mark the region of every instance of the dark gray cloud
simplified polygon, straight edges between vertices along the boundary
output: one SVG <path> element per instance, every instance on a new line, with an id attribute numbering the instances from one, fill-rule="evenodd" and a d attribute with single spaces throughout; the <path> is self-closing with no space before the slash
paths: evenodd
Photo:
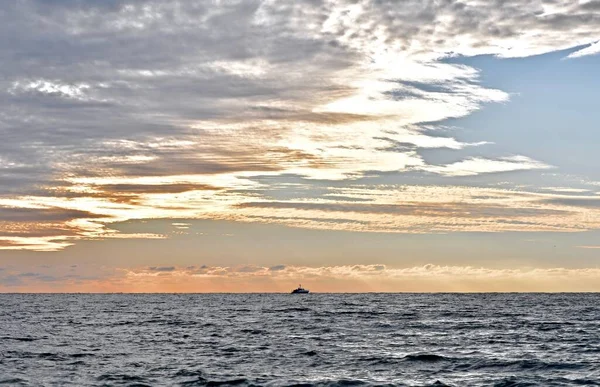
<path id="1" fill-rule="evenodd" d="M 149 267 L 148 270 L 158 272 L 170 272 L 175 270 L 175 267 L 173 266 L 151 266 L 153 267 Z"/>
<path id="2" fill-rule="evenodd" d="M 25 261 L 20 264 L 12 267 L 4 271 L 0 271 L 0 287 L 4 286 L 11 287 L 45 284 L 52 287 L 64 285 L 65 283 L 80 284 L 85 281 L 94 281 L 106 278 L 107 274 L 113 274 L 112 270 L 107 271 L 101 268 L 85 265 L 48 265 L 30 266 Z"/>
<path id="3" fill-rule="evenodd" d="M 20 277 L 37 277 L 41 275 L 40 273 L 28 272 L 24 273 L 19 274 Z"/>
<path id="4" fill-rule="evenodd" d="M 243 266 L 231 269 L 231 271 L 242 273 L 252 273 L 260 271 L 261 271 L 264 269 L 261 267 L 249 265 L 245 265 L 247 266 Z"/>
<path id="5" fill-rule="evenodd" d="M 591 0 L 593 1 L 589 1 L 584 3 L 582 3 L 578 6 L 583 10 L 595 11 L 600 12 L 600 1 L 595 0 Z"/>
<path id="6" fill-rule="evenodd" d="M 0 278 L 0 285 L 9 286 L 9 287 L 14 286 L 19 286 L 24 284 L 24 282 L 22 278 L 21 278 L 17 275 L 9 275 L 1 277 Z"/>
<path id="7" fill-rule="evenodd" d="M 61 208 L 19 208 L 1 207 L 0 205 L 0 221 L 11 222 L 63 222 L 79 218 L 98 218 L 103 216 L 84 211 L 72 210 Z"/>

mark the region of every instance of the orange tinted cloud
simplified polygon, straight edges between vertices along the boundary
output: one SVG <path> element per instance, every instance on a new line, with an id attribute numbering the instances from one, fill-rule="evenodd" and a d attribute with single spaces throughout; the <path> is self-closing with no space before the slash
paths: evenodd
<path id="1" fill-rule="evenodd" d="M 10 270 L 0 271 L 0 291 L 100 292 L 288 292 L 299 283 L 313 292 L 494 292 L 515 292 L 600 291 L 600 269 L 594 268 L 573 269 L 559 268 L 537 269 L 494 269 L 478 267 L 426 265 L 407 268 L 393 268 L 376 264 L 311 267 L 277 265 L 272 267 L 252 266 L 223 267 L 193 266 L 184 267 L 166 266 L 157 266 L 133 269 L 106 269 L 94 276 L 79 274 L 72 270 L 69 275 L 53 275 L 41 272 L 18 273 Z"/>

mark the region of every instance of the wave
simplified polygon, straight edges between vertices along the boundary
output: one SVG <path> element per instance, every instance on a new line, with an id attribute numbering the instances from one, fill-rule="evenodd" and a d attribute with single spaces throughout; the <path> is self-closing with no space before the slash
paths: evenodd
<path id="1" fill-rule="evenodd" d="M 452 359 L 444 356 L 433 354 L 410 354 L 403 357 L 402 360 L 406 361 L 421 362 L 431 362 L 450 361 L 454 359 Z"/>
<path id="2" fill-rule="evenodd" d="M 97 377 L 97 381 L 106 382 L 120 382 L 130 383 L 134 382 L 138 387 L 142 383 L 148 383 L 147 379 L 143 377 L 138 375 L 120 374 L 104 374 Z"/>
<path id="3" fill-rule="evenodd" d="M 10 337 L 6 336 L 4 337 L 0 337 L 0 340 L 10 340 L 24 342 L 31 342 L 33 341 L 40 340 L 40 338 L 26 337 Z"/>
<path id="4" fill-rule="evenodd" d="M 255 335 L 261 335 L 267 333 L 266 331 L 258 329 L 251 329 L 245 328 L 247 329 L 241 329 L 240 332 L 245 333 L 247 333 Z"/>
<path id="5" fill-rule="evenodd" d="M 331 380 L 312 382 L 306 382 L 286 383 L 285 386 L 290 387 L 335 387 L 358 386 L 363 386 L 371 384 L 362 380 L 348 379 L 341 379 L 339 380 Z M 385 386 L 385 384 L 378 384 L 378 386 Z"/>
<path id="6" fill-rule="evenodd" d="M 539 386 L 539 384 L 537 383 L 527 381 L 517 380 L 519 379 L 513 377 L 509 377 L 499 381 L 493 384 L 493 387 L 520 387 Z"/>
<path id="7" fill-rule="evenodd" d="M 559 370 L 575 370 L 585 368 L 586 364 L 580 363 L 554 362 L 546 362 L 541 360 L 533 359 L 505 360 L 491 359 L 482 359 L 470 364 L 464 364 L 462 368 L 471 371 L 490 369 L 504 369 L 514 371 L 547 371 L 547 372 Z"/>
<path id="8" fill-rule="evenodd" d="M 10 386 L 19 385 L 27 385 L 27 381 L 23 379 L 19 378 L 9 378 L 5 379 L 0 379 L 0 385 L 12 385 Z"/>
<path id="9" fill-rule="evenodd" d="M 199 379 L 180 382 L 179 381 L 179 385 L 184 386 L 204 386 L 208 387 L 213 386 L 232 386 L 251 385 L 255 385 L 250 380 L 243 378 L 234 379 L 214 380 L 207 380 L 202 377 L 197 378 Z"/>
<path id="10" fill-rule="evenodd" d="M 291 308 L 279 309 L 274 309 L 270 311 L 274 313 L 277 312 L 309 312 L 313 311 L 312 309 L 305 307 L 289 307 Z"/>
<path id="11" fill-rule="evenodd" d="M 427 387 L 451 387 L 451 385 L 445 383 L 440 381 L 441 380 L 436 380 L 435 382 L 431 384 L 426 386 Z"/>

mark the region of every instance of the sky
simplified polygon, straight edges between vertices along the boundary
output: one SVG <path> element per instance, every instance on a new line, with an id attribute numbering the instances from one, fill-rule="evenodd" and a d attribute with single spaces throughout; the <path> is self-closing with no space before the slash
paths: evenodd
<path id="1" fill-rule="evenodd" d="M 287 292 L 299 283 L 315 292 L 600 291 L 600 76 L 600 1 L 521 0 L 469 1 L 306 0 L 294 1 L 20 0 L 0 3 L 0 292 Z"/>

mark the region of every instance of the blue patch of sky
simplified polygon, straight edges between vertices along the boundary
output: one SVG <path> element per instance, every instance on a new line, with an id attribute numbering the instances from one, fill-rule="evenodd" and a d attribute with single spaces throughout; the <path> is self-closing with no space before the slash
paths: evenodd
<path id="1" fill-rule="evenodd" d="M 460 57 L 445 59 L 449 63 L 465 64 L 481 70 L 481 83 L 487 87 L 500 89 L 511 94 L 510 101 L 506 103 L 488 104 L 478 111 L 465 117 L 446 120 L 438 124 L 458 127 L 457 138 L 467 142 L 490 141 L 495 143 L 479 148 L 470 148 L 467 152 L 489 155 L 505 155 L 518 154 L 525 155 L 555 166 L 560 173 L 582 175 L 594 180 L 600 180 L 600 154 L 598 147 L 600 140 L 600 55 L 569 59 L 565 56 L 578 49 L 570 49 L 532 57 L 503 59 L 492 56 Z"/>

